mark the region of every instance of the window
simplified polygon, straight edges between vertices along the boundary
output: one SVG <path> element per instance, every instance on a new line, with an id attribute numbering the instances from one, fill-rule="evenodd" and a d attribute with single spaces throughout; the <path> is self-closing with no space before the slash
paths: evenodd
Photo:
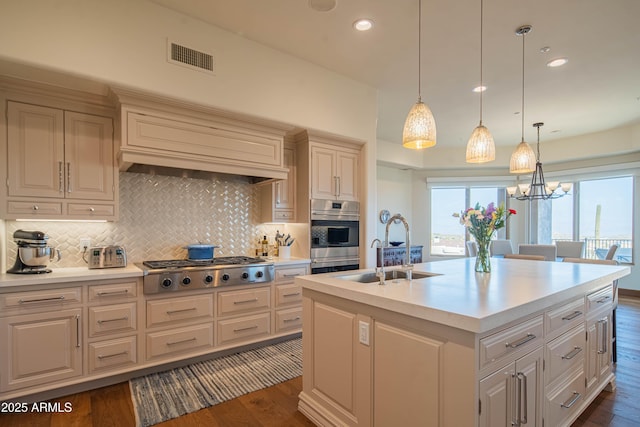
<path id="1" fill-rule="evenodd" d="M 576 202 L 570 195 L 552 201 L 552 240 L 580 240 L 585 242 L 585 250 L 584 254 L 585 258 L 604 259 L 611 245 L 615 244 L 619 247 L 614 256 L 615 260 L 622 263 L 632 263 L 632 233 L 634 192 L 633 187 L 633 178 L 629 176 L 603 179 L 582 180 L 574 184 L 573 192 Z"/>
<path id="2" fill-rule="evenodd" d="M 496 187 L 447 187 L 445 188 L 431 188 L 431 242 L 430 255 L 441 255 L 464 256 L 466 242 L 469 238 L 464 227 L 460 223 L 458 219 L 453 217 L 453 213 L 460 212 L 479 203 L 483 207 L 493 202 L 497 205 L 505 201 L 505 191 Z M 504 228 L 495 233 L 496 238 L 504 238 L 505 232 Z"/>

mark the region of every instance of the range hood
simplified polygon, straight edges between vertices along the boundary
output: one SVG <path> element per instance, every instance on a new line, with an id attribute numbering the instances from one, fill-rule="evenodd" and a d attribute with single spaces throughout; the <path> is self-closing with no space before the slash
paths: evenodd
<path id="1" fill-rule="evenodd" d="M 152 173 L 164 175 L 204 178 L 211 174 L 228 174 L 246 176 L 252 182 L 265 182 L 286 179 L 289 171 L 284 165 L 284 137 L 291 127 L 280 124 L 222 111 L 211 108 L 129 90 L 112 88 L 112 96 L 117 98 L 121 123 L 118 130 L 120 144 L 117 156 L 120 170 L 125 171 Z"/>

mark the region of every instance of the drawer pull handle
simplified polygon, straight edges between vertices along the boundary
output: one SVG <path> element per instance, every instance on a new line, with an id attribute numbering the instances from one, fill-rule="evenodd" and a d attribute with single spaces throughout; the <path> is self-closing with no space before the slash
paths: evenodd
<path id="1" fill-rule="evenodd" d="M 177 341 L 170 342 L 166 342 L 168 343 L 165 345 L 170 346 L 198 340 L 196 338 L 196 337 L 186 339 Z"/>
<path id="2" fill-rule="evenodd" d="M 291 293 L 283 294 L 283 297 L 289 297 L 296 296 L 300 295 L 300 292 L 294 292 L 296 293 Z"/>
<path id="3" fill-rule="evenodd" d="M 105 359 L 120 356 L 129 354 L 128 353 L 128 351 L 124 351 L 122 352 L 106 355 L 99 355 L 97 356 L 99 360 L 101 360 Z"/>
<path id="4" fill-rule="evenodd" d="M 99 320 L 98 319 L 97 323 L 100 324 L 111 322 L 126 320 L 130 319 L 127 317 L 129 316 L 125 316 L 123 317 L 111 319 Z"/>
<path id="5" fill-rule="evenodd" d="M 248 303 L 257 302 L 258 300 L 258 298 L 253 298 L 253 299 L 237 301 L 234 301 L 233 304 L 236 305 Z"/>
<path id="6" fill-rule="evenodd" d="M 65 299 L 64 295 L 62 295 L 58 297 L 54 297 L 37 299 L 24 300 L 22 299 L 19 300 L 19 304 L 33 303 L 51 301 L 61 301 Z"/>
<path id="7" fill-rule="evenodd" d="M 123 289 L 125 290 L 111 291 L 103 291 L 97 292 L 97 295 L 100 296 L 108 296 L 122 294 L 126 294 L 128 293 L 128 289 Z"/>
<path id="8" fill-rule="evenodd" d="M 300 275 L 300 273 L 293 273 L 291 274 L 283 274 L 283 277 L 289 278 L 296 277 Z"/>
<path id="9" fill-rule="evenodd" d="M 299 320 L 302 318 L 299 316 L 297 316 L 293 318 L 283 319 L 283 322 L 287 323 L 290 322 L 294 322 Z"/>
<path id="10" fill-rule="evenodd" d="M 581 311 L 574 311 L 573 313 L 567 316 L 563 317 L 562 316 L 562 320 L 571 320 L 583 314 L 582 313 Z"/>
<path id="11" fill-rule="evenodd" d="M 194 311 L 198 309 L 196 307 L 192 307 L 190 308 L 181 309 L 173 310 L 168 310 L 165 312 L 169 315 L 177 313 L 185 312 L 190 311 Z"/>
<path id="12" fill-rule="evenodd" d="M 258 325 L 254 325 L 252 326 L 245 327 L 241 328 L 239 328 L 232 330 L 235 332 L 240 332 L 255 329 L 259 328 L 258 327 Z"/>
<path id="13" fill-rule="evenodd" d="M 582 351 L 582 348 L 577 346 L 576 345 L 572 351 L 567 354 L 562 356 L 561 358 L 565 360 L 569 360 L 573 358 Z"/>
<path id="14" fill-rule="evenodd" d="M 577 392 L 574 392 L 572 398 L 565 402 L 560 405 L 562 406 L 560 407 L 569 409 L 570 408 L 581 398 L 581 394 Z"/>
<path id="15" fill-rule="evenodd" d="M 508 347 L 512 348 L 516 348 L 526 343 L 535 339 L 536 335 L 530 333 L 526 333 L 528 334 L 524 337 L 512 343 L 505 343 L 505 346 Z"/>
<path id="16" fill-rule="evenodd" d="M 597 300 L 596 303 L 599 304 L 605 303 L 607 301 L 612 297 L 608 295 Z"/>

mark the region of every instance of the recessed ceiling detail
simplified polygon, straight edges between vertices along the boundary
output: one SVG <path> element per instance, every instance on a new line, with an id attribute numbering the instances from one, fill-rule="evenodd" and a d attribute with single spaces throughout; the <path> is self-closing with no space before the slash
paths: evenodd
<path id="1" fill-rule="evenodd" d="M 337 1 L 335 0 L 309 0 L 309 7 L 314 10 L 320 12 L 327 12 L 333 10 L 336 6 Z"/>

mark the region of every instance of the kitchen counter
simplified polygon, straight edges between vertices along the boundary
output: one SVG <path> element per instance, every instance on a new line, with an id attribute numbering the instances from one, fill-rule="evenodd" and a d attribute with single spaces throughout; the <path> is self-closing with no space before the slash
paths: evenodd
<path id="1" fill-rule="evenodd" d="M 299 258 L 295 257 L 285 258 L 273 257 L 272 261 L 273 261 L 276 267 L 281 266 L 291 265 L 298 264 L 310 264 L 311 260 L 308 258 Z"/>
<path id="2" fill-rule="evenodd" d="M 474 273 L 475 257 L 416 264 L 414 272 L 428 272 L 436 275 L 427 278 L 393 282 L 388 280 L 386 285 L 381 286 L 376 283 L 360 283 L 341 279 L 338 277 L 373 271 L 372 269 L 304 276 L 295 279 L 303 288 L 320 292 L 426 320 L 451 326 L 475 333 L 482 333 L 515 320 L 527 313 L 532 313 L 609 283 L 630 273 L 630 267 L 571 263 L 500 259 L 491 258 L 492 270 L 490 274 Z M 385 270 L 399 269 L 394 267 Z"/>
<path id="3" fill-rule="evenodd" d="M 4 273 L 0 274 L 0 291 L 13 289 L 11 288 L 23 288 L 27 286 L 34 286 L 61 283 L 80 282 L 90 280 L 99 280 L 116 279 L 132 277 L 142 277 L 143 271 L 131 263 L 123 268 L 93 269 L 89 269 L 85 267 L 59 268 L 52 268 L 52 273 L 34 274 L 14 274 Z"/>

